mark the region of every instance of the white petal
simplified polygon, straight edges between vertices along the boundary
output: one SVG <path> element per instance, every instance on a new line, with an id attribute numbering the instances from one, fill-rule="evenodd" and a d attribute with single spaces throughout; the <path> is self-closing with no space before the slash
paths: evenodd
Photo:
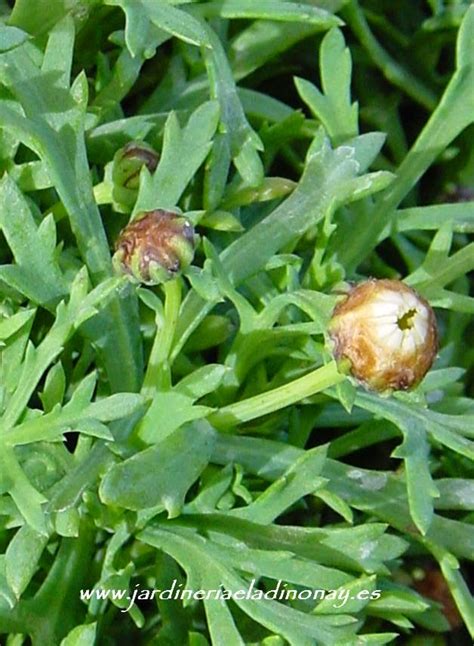
<path id="1" fill-rule="evenodd" d="M 389 336 L 383 337 L 383 344 L 385 348 L 389 351 L 397 350 L 400 349 L 403 339 L 403 335 L 402 331 L 395 327 L 393 331 Z"/>
<path id="2" fill-rule="evenodd" d="M 374 318 L 383 317 L 387 316 L 396 317 L 399 307 L 398 303 L 390 301 L 381 300 L 377 299 L 371 306 L 367 308 L 370 312 L 369 316 Z"/>
<path id="3" fill-rule="evenodd" d="M 403 297 L 404 304 L 406 305 L 407 309 L 417 309 L 419 305 L 419 301 L 414 295 L 410 294 L 404 294 Z"/>
<path id="4" fill-rule="evenodd" d="M 416 350 L 416 343 L 415 339 L 411 333 L 411 329 L 404 334 L 402 344 L 402 351 L 405 353 L 410 354 Z"/>
<path id="5" fill-rule="evenodd" d="M 383 288 L 385 289 L 378 289 L 376 293 L 375 298 L 392 302 L 394 302 L 401 298 L 401 293 L 393 289 Z"/>
<path id="6" fill-rule="evenodd" d="M 423 305 L 419 304 L 417 308 L 417 313 L 420 318 L 426 322 L 429 318 L 429 312 L 427 308 Z"/>
<path id="7" fill-rule="evenodd" d="M 398 332 L 399 330 L 396 323 L 376 323 L 371 329 L 375 334 L 378 338 L 384 339 Z"/>
<path id="8" fill-rule="evenodd" d="M 422 344 L 425 340 L 427 335 L 428 330 L 427 321 L 421 317 L 417 315 L 414 320 L 414 324 L 413 329 Z"/>

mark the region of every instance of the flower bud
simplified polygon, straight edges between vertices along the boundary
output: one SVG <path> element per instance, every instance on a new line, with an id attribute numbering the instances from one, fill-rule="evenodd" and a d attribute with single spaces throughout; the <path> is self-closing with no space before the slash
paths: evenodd
<path id="1" fill-rule="evenodd" d="M 352 288 L 343 301 L 336 306 L 329 327 L 330 336 L 334 344 L 334 354 L 337 360 L 349 360 L 351 375 L 367 388 L 381 392 L 391 390 L 406 390 L 418 384 L 431 367 L 437 352 L 438 340 L 436 320 L 432 308 L 416 291 L 398 280 L 380 280 L 370 279 Z"/>
<path id="2" fill-rule="evenodd" d="M 139 282 L 149 285 L 157 285 L 174 277 L 192 262 L 194 254 L 195 240 L 194 229 L 191 223 L 184 217 L 179 214 L 159 209 L 140 214 L 121 231 L 116 243 L 116 251 L 113 258 L 113 263 L 118 272 L 130 275 Z"/>
<path id="3" fill-rule="evenodd" d="M 127 206 L 133 206 L 136 199 L 139 186 L 139 180 L 141 168 L 145 165 L 150 172 L 154 172 L 157 167 L 159 159 L 159 154 L 150 146 L 146 143 L 141 141 L 132 141 L 117 151 L 114 157 L 112 167 L 113 194 L 116 201 Z"/>

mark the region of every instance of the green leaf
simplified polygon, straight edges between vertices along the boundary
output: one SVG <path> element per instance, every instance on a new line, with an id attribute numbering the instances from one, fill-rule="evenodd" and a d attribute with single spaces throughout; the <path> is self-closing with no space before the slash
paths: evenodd
<path id="1" fill-rule="evenodd" d="M 450 553 L 443 549 L 435 548 L 433 551 L 440 565 L 442 573 L 448 585 L 453 598 L 463 617 L 466 623 L 466 627 L 471 635 L 474 634 L 474 622 L 473 599 L 472 595 L 460 572 L 460 564 Z"/>
<path id="2" fill-rule="evenodd" d="M 7 446 L 2 441 L 0 456 L 1 471 L 4 490 L 10 494 L 18 509 L 30 527 L 38 533 L 44 536 L 47 536 L 45 517 L 41 506 L 47 499 L 33 487 L 24 473 L 14 453 L 13 449 Z"/>
<path id="3" fill-rule="evenodd" d="M 461 208 L 456 204 L 444 204 L 400 209 L 394 212 L 392 217 L 392 221 L 381 235 L 381 239 L 389 236 L 391 229 L 394 232 L 399 232 L 415 230 L 433 230 L 437 231 L 443 224 L 450 223 L 453 231 L 463 233 L 470 233 L 474 232 L 474 202 L 465 202 Z"/>
<path id="4" fill-rule="evenodd" d="M 209 631 L 211 637 L 212 643 L 218 643 L 222 640 L 226 645 L 233 646 L 244 646 L 244 642 L 236 626 L 233 617 L 226 603 L 209 602 L 206 600 L 204 604 Z"/>
<path id="5" fill-rule="evenodd" d="M 102 473 L 112 464 L 112 455 L 104 443 L 99 441 L 92 448 L 86 456 L 81 459 L 78 455 L 77 463 L 60 482 L 60 486 L 54 493 L 48 505 L 48 510 L 54 512 L 60 512 L 71 508 L 79 501 L 84 491 L 95 483 L 101 473 Z"/>
<path id="6" fill-rule="evenodd" d="M 220 131 L 225 135 L 226 143 L 224 150 L 228 150 L 240 175 L 245 182 L 251 186 L 257 186 L 263 181 L 263 167 L 258 153 L 263 147 L 258 136 L 248 123 L 245 113 L 239 98 L 233 76 L 222 43 L 213 31 L 206 26 L 209 41 L 211 45 L 211 49 L 205 51 L 204 56 L 211 89 L 211 97 L 217 99 L 220 105 Z M 227 173 L 224 166 L 219 173 L 224 177 Z"/>
<path id="7" fill-rule="evenodd" d="M 184 11 L 177 9 L 162 1 L 148 0 L 106 0 L 105 4 L 121 7 L 127 16 L 126 41 L 132 56 L 136 56 L 140 41 L 148 30 L 148 23 L 151 23 L 160 29 L 193 45 L 201 45 L 205 47 L 211 47 L 205 31 L 193 17 Z"/>
<path id="8" fill-rule="evenodd" d="M 11 166 L 9 173 L 11 178 L 18 186 L 22 192 L 28 192 L 50 188 L 52 183 L 43 162 L 36 161 Z"/>
<path id="9" fill-rule="evenodd" d="M 321 21 L 314 20 L 310 21 L 281 22 L 264 20 L 254 20 L 249 26 L 238 33 L 231 41 L 229 55 L 235 78 L 242 79 L 283 53 L 290 50 L 292 46 L 324 29 L 336 25 L 337 17 L 333 16 Z M 271 102 L 272 96 L 258 93 L 263 101 Z M 261 2 L 257 7 L 253 2 L 254 10 L 264 9 Z M 285 3 L 288 10 L 296 8 L 294 4 Z M 247 113 L 252 113 L 252 109 L 244 105 Z M 304 11 L 310 6 L 306 5 Z"/>
<path id="10" fill-rule="evenodd" d="M 154 444 L 163 440 L 172 434 L 185 423 L 204 418 L 213 410 L 206 406 L 194 405 L 195 398 L 178 390 L 155 392 L 153 400 L 146 414 L 137 427 L 136 432 L 142 441 L 148 444 Z"/>
<path id="11" fill-rule="evenodd" d="M 318 447 L 307 452 L 296 461 L 280 479 L 276 481 L 250 505 L 242 509 L 238 509 L 233 512 L 236 516 L 258 523 L 269 524 L 277 518 L 288 508 L 306 495 L 313 493 L 322 487 L 325 482 L 322 478 L 318 477 L 322 470 L 326 454 L 327 447 Z"/>
<path id="12" fill-rule="evenodd" d="M 48 535 L 39 533 L 29 525 L 23 525 L 16 533 L 7 548 L 5 555 L 6 578 L 11 588 L 17 597 L 20 597 L 30 582 L 39 565 L 39 560 L 48 541 Z"/>
<path id="13" fill-rule="evenodd" d="M 226 211 L 215 211 L 209 214 L 205 214 L 199 221 L 199 225 L 208 228 L 218 231 L 241 232 L 244 230 L 238 218 Z"/>
<path id="14" fill-rule="evenodd" d="M 407 284 L 414 287 L 424 296 L 439 307 L 446 307 L 456 310 L 464 311 L 469 302 L 474 306 L 474 301 L 468 297 L 462 300 L 456 299 L 456 294 L 451 294 L 444 289 L 445 286 L 450 284 L 458 278 L 467 274 L 474 269 L 474 243 L 468 244 L 450 256 L 449 252 L 452 242 L 452 226 L 449 221 L 442 225 L 434 237 L 424 261 L 415 271 L 406 278 Z"/>
<path id="15" fill-rule="evenodd" d="M 43 392 L 39 394 L 44 408 L 45 412 L 49 412 L 53 409 L 55 405 L 62 403 L 65 391 L 66 383 L 66 378 L 62 364 L 58 361 L 49 371 L 46 378 Z"/>
<path id="16" fill-rule="evenodd" d="M 14 335 L 29 323 L 31 323 L 37 310 L 28 309 L 21 310 L 9 317 L 0 319 L 0 340 L 4 341 Z"/>
<path id="17" fill-rule="evenodd" d="M 97 287 L 88 294 L 88 279 L 86 271 L 80 270 L 71 285 L 70 297 L 67 306 L 62 300 L 56 310 L 56 319 L 48 333 L 36 349 L 31 343 L 28 347 L 15 390 L 9 402 L 4 416 L 0 423 L 6 429 L 10 429 L 18 420 L 43 374 L 60 354 L 66 341 L 70 339 L 78 327 L 97 313 L 97 307 L 106 305 L 108 300 L 114 297 L 117 286 L 121 284 L 121 279 L 112 278 Z"/>
<path id="18" fill-rule="evenodd" d="M 67 18 L 60 21 L 50 32 L 41 68 L 42 75 L 55 77 L 55 87 L 59 87 L 67 91 L 69 88 L 73 58 L 74 38 L 73 21 Z"/>
<path id="19" fill-rule="evenodd" d="M 0 227 L 14 255 L 16 261 L 16 265 L 5 265 L 0 268 L 0 278 L 24 294 L 34 302 L 39 304 L 52 306 L 67 293 L 67 285 L 58 264 L 56 254 L 56 232 L 53 218 L 49 215 L 38 228 L 25 199 L 13 181 L 6 174 L 0 182 L 0 201 L 2 205 L 0 212 Z"/>
<path id="20" fill-rule="evenodd" d="M 42 441 L 56 441 L 61 439 L 63 433 L 72 430 L 77 430 L 85 434 L 113 441 L 113 435 L 104 423 L 130 416 L 138 410 L 143 403 L 143 398 L 139 394 L 123 393 L 113 395 L 95 402 L 90 403 L 96 375 L 91 375 L 79 385 L 70 401 L 62 409 L 58 404 L 47 414 L 25 421 L 5 432 L 4 437 L 6 443 L 12 446 Z"/>
<path id="21" fill-rule="evenodd" d="M 139 539 L 165 551 L 178 561 L 185 570 L 188 578 L 187 587 L 195 589 L 216 589 L 221 585 L 230 592 L 234 593 L 240 589 L 240 595 L 235 595 L 235 602 L 247 615 L 273 632 L 281 635 L 291 643 L 297 643 L 303 646 L 308 646 L 316 641 L 322 644 L 331 644 L 350 639 L 355 628 L 351 618 L 346 615 L 339 615 L 335 617 L 314 617 L 270 598 L 265 599 L 255 594 L 249 598 L 241 597 L 250 586 L 223 558 L 218 556 L 206 540 L 194 533 L 173 532 L 159 527 L 150 527 L 139 534 Z M 227 612 L 223 610 L 226 631 L 234 643 L 238 643 L 238 634 L 232 626 Z M 208 604 L 217 602 L 209 600 Z M 225 600 L 220 603 L 225 606 Z M 210 616 L 215 620 L 215 615 Z"/>
<path id="22" fill-rule="evenodd" d="M 217 125 L 218 113 L 218 104 L 214 101 L 209 101 L 198 108 L 190 117 L 185 127 L 181 129 L 175 114 L 171 113 L 166 122 L 163 146 L 160 162 L 152 178 L 148 173 L 143 176 L 134 213 L 150 210 L 157 208 L 174 209 L 187 185 L 204 161 L 211 148 L 211 141 Z"/>
<path id="23" fill-rule="evenodd" d="M 430 166 L 458 135 L 462 133 L 474 120 L 474 95 L 471 90 L 474 80 L 474 61 L 470 44 L 474 39 L 474 6 L 466 12 L 458 34 L 457 47 L 457 61 L 456 70 L 435 109 L 415 142 L 398 169 L 396 179 L 359 221 L 358 234 L 351 244 L 340 250 L 340 260 L 347 266 L 354 269 L 375 245 L 388 222 L 392 217 L 392 213 Z M 342 235 L 349 235 L 353 227 L 352 223 L 343 229 Z"/>
<path id="24" fill-rule="evenodd" d="M 450 427 L 456 429 L 457 419 L 427 411 L 422 411 L 413 406 L 395 401 L 384 401 L 368 393 L 357 393 L 356 404 L 380 415 L 397 425 L 404 434 L 404 443 L 395 451 L 394 456 L 406 458 L 406 475 L 410 507 L 413 518 L 422 533 L 426 533 L 432 518 L 432 498 L 438 495 L 435 485 L 432 481 L 429 469 L 427 436 L 429 435 L 453 449 L 469 456 L 474 456 L 474 447 L 472 443 L 460 438 L 450 431 Z"/>
<path id="25" fill-rule="evenodd" d="M 271 20 L 292 21 L 314 24 L 319 26 L 323 29 L 343 24 L 340 19 L 324 10 L 307 3 L 289 3 L 284 0 L 267 0 L 258 5 L 251 0 L 218 0 L 205 4 L 204 9 L 206 15 L 219 15 L 225 18 L 238 19 L 243 19 L 247 18 Z"/>
<path id="26" fill-rule="evenodd" d="M 320 131 L 310 149 L 305 169 L 297 187 L 290 196 L 266 217 L 227 247 L 220 256 L 223 268 L 229 280 L 234 286 L 239 284 L 262 269 L 271 258 L 286 245 L 293 244 L 308 231 L 313 230 L 322 219 L 329 216 L 342 204 L 356 200 L 379 189 L 392 179 L 390 174 L 382 173 L 371 173 L 357 178 L 360 166 L 357 158 L 358 148 L 356 144 L 349 146 L 341 146 L 333 150 L 326 138 Z M 173 350 L 174 357 L 189 335 L 211 309 L 211 305 L 202 301 L 196 294 L 191 292 L 184 303 L 176 337 L 180 340 Z"/>
<path id="27" fill-rule="evenodd" d="M 54 25 L 64 17 L 71 14 L 79 25 L 86 20 L 90 11 L 95 5 L 99 3 L 99 0 L 55 0 L 53 4 L 46 0 L 20 0 L 16 1 L 11 14 L 9 23 L 21 28 L 35 36 L 51 31 Z"/>
<path id="28" fill-rule="evenodd" d="M 426 535 L 433 518 L 433 498 L 440 495 L 431 477 L 429 466 L 429 447 L 424 432 L 412 424 L 404 423 L 402 427 L 404 434 L 404 442 L 392 453 L 393 457 L 403 458 L 405 462 L 405 468 L 409 503 L 412 516 L 415 523 L 422 533 Z"/>
<path id="29" fill-rule="evenodd" d="M 0 52 L 5 52 L 13 49 L 24 43 L 29 37 L 27 33 L 16 27 L 9 27 L 2 24 L 0 26 Z"/>
<path id="30" fill-rule="evenodd" d="M 104 503 L 117 505 L 128 509 L 137 510 L 158 507 L 167 511 L 170 518 L 180 515 L 186 493 L 208 463 L 212 450 L 214 435 L 206 422 L 195 422 L 177 429 L 157 444 L 112 467 L 106 475 L 100 486 L 100 497 Z"/>
<path id="31" fill-rule="evenodd" d="M 44 59 L 50 70 L 43 76 L 27 43 L 11 53 L 0 54 L 0 78 L 16 97 L 24 112 L 24 116 L 6 106 L 0 106 L 0 115 L 4 127 L 10 129 L 41 158 L 68 214 L 80 250 L 96 283 L 111 274 L 111 262 L 107 239 L 94 198 L 84 139 L 85 107 L 83 101 L 78 104 L 72 87 L 72 94 L 64 85 L 71 63 L 70 54 L 74 41 L 74 30 L 70 19 L 66 18 L 51 31 Z M 112 384 L 116 390 L 123 389 L 137 390 L 141 371 L 140 341 L 136 327 L 130 324 L 136 319 L 135 303 L 128 292 L 124 292 L 110 304 L 110 309 L 102 315 L 101 325 L 88 325 L 88 331 L 100 349 Z M 59 41 L 62 45 L 60 51 L 53 52 Z M 104 338 L 103 329 L 108 328 L 109 332 Z M 48 281 L 49 290 L 56 284 Z"/>
<path id="32" fill-rule="evenodd" d="M 98 111 L 101 122 L 107 118 L 109 112 L 115 115 L 119 104 L 127 95 L 139 77 L 142 68 L 147 59 L 151 57 L 158 46 L 165 42 L 170 37 L 166 32 L 153 28 L 149 34 L 140 33 L 133 31 L 134 36 L 139 33 L 140 39 L 137 43 L 129 39 L 127 43 L 128 49 L 124 46 L 114 65 L 107 83 L 96 95 L 93 102 L 94 111 Z M 129 50 L 131 48 L 136 52 L 136 56 L 132 55 Z M 137 136 L 137 139 L 143 139 L 143 136 Z M 103 127 L 110 127 L 108 123 Z M 128 30 L 125 32 L 127 38 Z M 105 157 L 107 161 L 111 158 Z M 126 134 L 122 132 L 122 136 Z"/>
<path id="33" fill-rule="evenodd" d="M 398 557 L 406 548 L 404 541 L 385 533 L 386 525 L 379 523 L 366 523 L 358 527 L 321 529 L 304 527 L 270 524 L 264 525 L 239 518 L 231 514 L 208 514 L 196 516 L 189 514 L 183 515 L 176 523 L 222 534 L 226 540 L 232 539 L 245 542 L 248 547 L 260 550 L 278 550 L 289 551 L 301 558 L 315 560 L 320 564 L 345 570 L 353 570 L 371 573 L 388 573 L 384 563 Z M 351 537 L 351 551 L 347 552 L 347 540 Z"/>
<path id="34" fill-rule="evenodd" d="M 352 506 L 367 512 L 404 533 L 412 522 L 406 496 L 406 485 L 398 478 L 386 472 L 351 467 L 337 461 L 327 459 L 321 476 L 328 478 L 331 490 L 338 494 Z M 234 437 L 219 435 L 214 450 L 212 461 L 218 464 L 233 462 L 238 462 L 248 471 L 266 479 L 272 480 L 281 475 L 302 453 L 301 449 L 278 442 L 253 438 Z M 441 546 L 462 557 L 471 558 L 474 548 L 474 542 L 470 525 L 435 515 L 427 535 L 431 544 Z"/>
<path id="35" fill-rule="evenodd" d="M 474 408 L 470 391 L 474 352 L 468 343 L 474 299 L 471 295 L 474 155 L 470 143 L 473 110 L 473 13 L 468 1 L 427 0 L 428 15 L 409 2 L 379 3 L 350 0 L 56 0 L 0 0 L 0 545 L 0 634 L 9 646 L 144 641 L 160 644 L 343 645 L 438 641 L 450 627 L 439 605 L 410 589 L 419 565 L 444 579 L 468 630 L 474 632 L 473 603 L 464 572 L 474 553 L 472 471 L 474 456 Z M 383 397 L 349 383 L 328 352 L 328 325 L 346 284 L 371 277 L 407 280 L 438 309 L 440 349 L 436 364 L 414 391 Z M 177 280 L 146 289 L 112 275 L 111 255 L 130 212 L 161 207 L 185 213 L 198 232 L 194 261 Z M 119 148 L 144 140 L 160 154 L 157 170 L 140 174 L 135 198 L 125 212 L 114 199 L 110 164 Z M 161 598 L 170 587 L 225 591 L 221 600 Z"/>
<path id="36" fill-rule="evenodd" d="M 5 125 L 14 128 L 20 137 L 42 157 L 48 169 L 49 174 L 66 208 L 80 248 L 94 276 L 102 277 L 108 273 L 110 260 L 106 238 L 93 197 L 92 188 L 83 136 L 84 114 L 64 85 L 56 85 L 58 73 L 69 76 L 70 56 L 66 55 L 58 62 L 58 58 L 48 59 L 48 48 L 45 55 L 46 65 L 53 68 L 43 78 L 38 68 L 30 56 L 27 48 L 23 46 L 12 54 L 0 55 L 0 75 L 3 81 L 15 94 L 25 113 L 25 117 L 13 115 L 7 108 L 2 108 Z M 57 46 L 56 37 L 57 31 L 67 27 L 68 46 L 72 47 L 74 36 L 70 20 L 60 24 L 50 35 L 50 47 Z M 59 71 L 58 64 L 63 66 Z"/>
<path id="37" fill-rule="evenodd" d="M 263 202 L 284 197 L 294 189 L 296 185 L 293 181 L 277 177 L 266 177 L 263 181 L 257 188 L 249 187 L 238 188 L 231 191 L 225 196 L 222 207 L 226 209 L 230 209 L 258 202 Z"/>
<path id="38" fill-rule="evenodd" d="M 13 336 L 9 338 L 6 347 L 1 349 L 0 358 L 0 381 L 5 391 L 5 397 L 2 403 L 2 409 L 7 405 L 9 398 L 16 389 L 22 370 L 22 364 L 25 351 L 27 346 L 32 325 L 33 324 L 35 311 L 30 311 L 28 316 L 21 327 Z"/>
<path id="39" fill-rule="evenodd" d="M 3 608 L 7 608 L 10 612 L 15 605 L 15 597 L 6 580 L 5 571 L 5 556 L 1 554 L 0 559 L 0 597 Z"/>
<path id="40" fill-rule="evenodd" d="M 175 386 L 174 390 L 190 398 L 194 401 L 216 390 L 221 384 L 223 380 L 231 371 L 229 367 L 219 364 L 209 364 L 196 370 L 184 378 Z"/>
<path id="41" fill-rule="evenodd" d="M 356 613 L 361 611 L 369 602 L 370 596 L 376 587 L 375 577 L 362 577 L 345 585 L 342 589 L 334 591 L 333 595 L 329 595 L 320 602 L 313 612 L 318 615 L 326 615 L 340 612 L 341 607 L 344 607 L 344 612 L 349 613 Z M 364 594 L 359 597 L 357 596 L 363 591 Z"/>
<path id="42" fill-rule="evenodd" d="M 374 65 L 380 68 L 387 81 L 399 88 L 427 110 L 432 111 L 436 105 L 437 98 L 429 86 L 412 73 L 408 65 L 402 65 L 383 48 L 370 29 L 365 13 L 360 6 L 357 0 L 353 0 L 345 6 L 344 16 L 351 29 L 365 50 Z"/>
<path id="43" fill-rule="evenodd" d="M 323 488 L 315 491 L 314 495 L 323 501 L 326 505 L 332 509 L 348 522 L 348 523 L 353 524 L 353 514 L 350 506 L 339 496 L 333 492 Z"/>
<path id="44" fill-rule="evenodd" d="M 350 52 L 346 46 L 340 29 L 332 29 L 324 38 L 321 46 L 320 65 L 323 93 L 306 80 L 297 78 L 295 82 L 298 91 L 301 97 L 323 124 L 332 141 L 337 144 L 354 137 L 358 134 L 358 107 L 356 103 L 351 103 L 350 93 L 352 64 Z"/>
<path id="45" fill-rule="evenodd" d="M 459 478 L 445 478 L 436 480 L 436 486 L 439 492 L 439 497 L 435 502 L 436 509 L 459 509 L 470 510 L 474 508 L 474 483 L 472 480 Z"/>
<path id="46" fill-rule="evenodd" d="M 97 627 L 96 623 L 91 623 L 87 624 L 79 625 L 72 629 L 62 641 L 60 646 L 93 646 L 96 642 L 96 631 Z"/>

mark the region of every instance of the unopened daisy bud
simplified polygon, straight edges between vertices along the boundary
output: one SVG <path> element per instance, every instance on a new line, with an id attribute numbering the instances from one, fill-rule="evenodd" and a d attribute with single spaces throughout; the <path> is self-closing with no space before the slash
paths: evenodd
<path id="1" fill-rule="evenodd" d="M 344 300 L 335 307 L 328 331 L 334 344 L 334 354 L 337 360 L 348 359 L 351 375 L 366 387 L 381 392 L 391 390 L 406 390 L 418 384 L 430 368 L 437 353 L 437 328 L 435 316 L 431 307 L 417 292 L 400 281 L 383 279 L 379 280 L 371 279 L 352 288 Z"/>
<path id="2" fill-rule="evenodd" d="M 176 276 L 181 271 L 191 264 L 194 256 L 195 240 L 194 228 L 186 218 L 176 213 L 157 209 L 140 214 L 122 230 L 116 243 L 116 251 L 113 258 L 114 265 L 118 272 L 129 275 L 139 282 L 149 285 L 154 285 L 162 283 Z"/>
<path id="3" fill-rule="evenodd" d="M 136 200 L 139 183 L 140 172 L 143 166 L 146 166 L 150 172 L 154 172 L 157 167 L 159 159 L 159 155 L 151 146 L 144 142 L 140 141 L 132 141 L 117 151 L 114 157 L 112 167 L 112 175 L 114 198 L 117 202 L 125 205 L 132 206 Z"/>

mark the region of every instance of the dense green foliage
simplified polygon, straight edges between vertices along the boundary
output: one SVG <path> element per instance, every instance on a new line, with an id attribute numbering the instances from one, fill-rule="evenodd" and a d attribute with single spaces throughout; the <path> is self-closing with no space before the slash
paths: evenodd
<path id="1" fill-rule="evenodd" d="M 334 645 L 399 643 L 448 644 L 453 631 L 440 604 L 416 591 L 416 580 L 431 572 L 457 607 L 455 643 L 469 643 L 474 633 L 474 602 L 468 587 L 474 548 L 474 430 L 472 322 L 474 303 L 467 274 L 474 269 L 474 123 L 474 9 L 467 0 L 258 0 L 16 0 L 15 4 L 0 0 L 0 633 L 7 646 L 84 646 L 96 644 Z M 413 392 L 383 396 L 361 389 L 337 369 L 326 332 L 341 283 L 369 276 L 399 278 L 418 290 L 436 309 L 441 347 L 433 369 Z M 194 262 L 178 277 L 158 287 L 140 287 L 113 272 L 111 257 L 119 231 L 139 212 L 159 208 L 185 212 L 200 236 Z M 279 580 L 292 589 L 349 589 L 353 596 L 344 606 L 324 601 L 244 599 L 183 602 L 156 598 L 129 606 L 125 599 L 81 601 L 80 589 L 166 589 L 175 581 L 194 589 L 246 590 L 253 578 L 266 591 Z M 141 170 L 138 190 L 120 201 L 112 176 L 113 159 L 121 147 L 132 140 L 145 141 L 161 154 L 156 171 Z M 382 590 L 380 598 L 356 598 L 358 590 Z"/>

